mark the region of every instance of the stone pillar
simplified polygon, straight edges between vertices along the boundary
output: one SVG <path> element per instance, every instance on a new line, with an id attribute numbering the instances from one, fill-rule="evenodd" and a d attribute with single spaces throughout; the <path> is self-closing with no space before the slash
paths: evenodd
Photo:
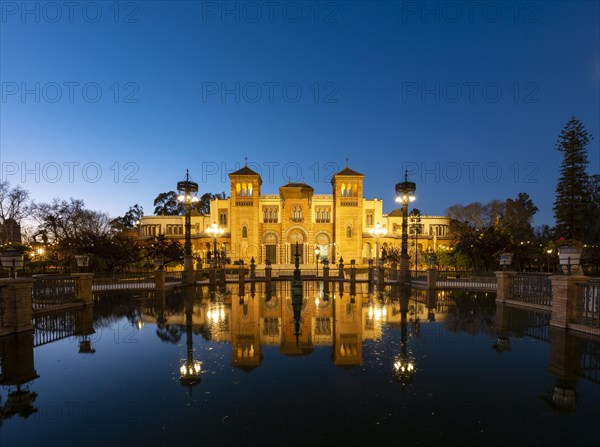
<path id="1" fill-rule="evenodd" d="M 272 276 L 272 272 L 271 261 L 267 260 L 265 263 L 265 282 L 270 286 Z"/>
<path id="2" fill-rule="evenodd" d="M 325 301 L 329 299 L 329 261 L 325 258 L 323 261 L 323 279 L 324 299 Z"/>
<path id="3" fill-rule="evenodd" d="M 390 279 L 395 282 L 398 280 L 398 270 L 397 272 L 398 267 L 396 262 L 392 262 L 391 264 Z"/>
<path id="4" fill-rule="evenodd" d="M 383 290 L 384 286 L 384 281 L 385 279 L 383 262 L 380 259 L 378 267 L 378 288 L 380 292 Z"/>
<path id="5" fill-rule="evenodd" d="M 407 255 L 401 255 L 400 264 L 400 272 L 399 283 L 402 284 L 407 284 L 410 280 L 410 275 L 409 266 L 410 268 L 409 260 L 409 256 Z"/>
<path id="6" fill-rule="evenodd" d="M 92 291 L 93 277 L 93 273 L 77 273 L 70 275 L 75 278 L 77 286 L 77 299 L 84 302 L 85 305 L 93 304 L 93 295 Z"/>
<path id="7" fill-rule="evenodd" d="M 250 278 L 254 279 L 256 276 L 255 270 L 256 268 L 254 257 L 251 258 L 250 267 Z"/>
<path id="8" fill-rule="evenodd" d="M 511 271 L 496 271 L 496 291 L 497 295 L 496 298 L 496 302 L 503 303 L 507 300 L 511 299 L 512 295 L 512 289 L 513 279 L 517 272 Z"/>
<path id="9" fill-rule="evenodd" d="M 372 294 L 374 282 L 374 277 L 373 260 L 369 259 L 368 262 L 368 292 Z"/>
<path id="10" fill-rule="evenodd" d="M 566 328 L 550 327 L 550 343 L 551 347 L 549 371 L 556 379 L 552 394 L 549 398 L 553 406 L 561 410 L 572 411 L 576 409 L 577 397 L 576 390 L 577 382 L 580 376 L 582 348 L 582 339 L 568 334 Z"/>
<path id="11" fill-rule="evenodd" d="M 32 320 L 32 292 L 33 280 L 28 278 L 20 278 L 16 279 L 0 279 L 0 298 L 3 302 L 3 309 L 2 324 L 0 327 L 0 335 L 22 332 L 33 329 Z"/>
<path id="12" fill-rule="evenodd" d="M 435 322 L 435 316 L 437 308 L 437 292 L 434 288 L 429 288 L 426 292 L 426 303 L 428 311 L 428 318 L 427 316 L 429 322 Z"/>
<path id="13" fill-rule="evenodd" d="M 356 274 L 355 261 L 353 258 L 350 262 L 350 287 L 351 303 L 354 303 L 353 298 L 356 294 L 355 289 L 356 291 Z"/>
<path id="14" fill-rule="evenodd" d="M 241 289 L 242 288 L 243 288 L 245 281 L 245 268 L 242 260 L 240 260 L 240 266 L 238 272 L 238 281 Z"/>
<path id="15" fill-rule="evenodd" d="M 429 268 L 427 271 L 427 288 L 431 289 L 436 288 L 437 282 L 437 269 L 433 268 Z"/>
<path id="16" fill-rule="evenodd" d="M 590 279 L 586 276 L 564 275 L 555 275 L 550 277 L 552 285 L 552 312 L 550 325 L 563 328 L 567 328 L 569 322 L 576 318 L 577 290 L 577 282 L 584 282 Z"/>
<path id="17" fill-rule="evenodd" d="M 226 269 L 224 265 L 219 269 L 220 277 L 220 284 L 224 289 L 226 282 Z"/>
<path id="18" fill-rule="evenodd" d="M 344 269 L 343 258 L 340 258 L 339 263 L 339 279 L 342 280 L 344 279 Z"/>
<path id="19" fill-rule="evenodd" d="M 162 269 L 160 269 L 155 271 L 155 288 L 158 290 L 164 290 L 166 281 L 165 280 L 165 271 Z"/>
<path id="20" fill-rule="evenodd" d="M 193 270 L 184 270 L 182 273 L 182 282 L 185 284 L 194 284 L 195 282 L 195 271 Z"/>
<path id="21" fill-rule="evenodd" d="M 265 262 L 265 298 L 267 302 L 271 299 L 272 281 L 271 283 L 272 270 L 271 263 L 268 259 Z"/>
<path id="22" fill-rule="evenodd" d="M 216 267 L 212 266 L 209 269 L 209 289 L 214 291 L 216 288 L 216 278 L 217 276 Z"/>

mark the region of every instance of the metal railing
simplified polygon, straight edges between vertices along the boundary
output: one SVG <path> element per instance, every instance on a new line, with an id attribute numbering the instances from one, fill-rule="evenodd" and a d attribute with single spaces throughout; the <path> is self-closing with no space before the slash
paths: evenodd
<path id="1" fill-rule="evenodd" d="M 588 340 L 584 339 L 582 342 L 581 367 L 581 372 L 582 376 L 597 383 L 600 383 L 600 343 L 596 340 Z"/>
<path id="2" fill-rule="evenodd" d="M 550 279 L 551 274 L 537 273 L 517 273 L 512 279 L 510 294 L 512 300 L 528 303 L 548 306 L 552 306 L 552 287 Z"/>
<path id="3" fill-rule="evenodd" d="M 42 315 L 38 315 L 33 317 L 34 335 L 34 346 L 36 347 L 69 337 L 75 334 L 76 318 L 76 313 L 69 311 L 65 312 L 53 313 Z"/>
<path id="4" fill-rule="evenodd" d="M 576 317 L 574 322 L 585 325 L 600 328 L 600 281 L 596 280 L 592 280 L 585 283 L 577 283 L 577 290 Z"/>
<path id="5" fill-rule="evenodd" d="M 418 271 L 410 270 L 411 280 L 418 281 L 427 281 L 427 271 L 421 270 L 416 270 Z"/>
<path id="6" fill-rule="evenodd" d="M 77 297 L 77 283 L 75 278 L 70 276 L 52 275 L 36 275 L 33 277 L 32 298 L 32 305 L 33 309 L 38 309 L 48 307 L 72 303 L 76 301 Z"/>
<path id="7" fill-rule="evenodd" d="M 480 271 L 460 271 L 438 270 L 436 284 L 439 287 L 453 287 L 476 288 L 495 289 L 496 285 L 496 277 L 494 272 Z"/>
<path id="8" fill-rule="evenodd" d="M 151 289 L 155 287 L 155 273 L 151 271 L 149 272 L 125 273 L 95 273 L 93 280 L 93 291 L 116 290 Z"/>
<path id="9" fill-rule="evenodd" d="M 183 271 L 167 271 L 169 272 L 165 272 L 165 282 L 168 283 L 175 283 L 182 282 L 183 278 Z"/>

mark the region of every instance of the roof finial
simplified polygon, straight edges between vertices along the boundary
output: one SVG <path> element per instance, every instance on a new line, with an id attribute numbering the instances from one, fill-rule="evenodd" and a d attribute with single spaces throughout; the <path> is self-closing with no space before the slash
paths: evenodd
<path id="1" fill-rule="evenodd" d="M 247 167 L 248 164 L 247 159 L 248 161 L 247 155 L 245 158 L 245 166 Z"/>
<path id="2" fill-rule="evenodd" d="M 404 181 L 406 182 L 408 181 L 407 170 L 406 168 L 405 171 L 405 176 Z"/>
<path id="3" fill-rule="evenodd" d="M 348 168 L 349 160 L 348 156 L 346 159 L 346 168 Z"/>
<path id="4" fill-rule="evenodd" d="M 189 175 L 189 169 L 186 169 L 186 181 L 189 181 L 190 180 Z"/>

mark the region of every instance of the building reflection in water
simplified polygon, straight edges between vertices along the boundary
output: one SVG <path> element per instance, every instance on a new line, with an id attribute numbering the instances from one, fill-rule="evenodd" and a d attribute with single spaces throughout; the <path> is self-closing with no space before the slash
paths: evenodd
<path id="1" fill-rule="evenodd" d="M 306 282 L 294 296 L 290 282 L 274 282 L 267 291 L 263 282 L 240 289 L 234 286 L 227 289 L 185 288 L 174 291 L 146 293 L 142 296 L 109 296 L 97 301 L 94 308 L 38 316 L 34 321 L 35 331 L 0 338 L 0 383 L 9 393 L 0 396 L 0 421 L 18 415 L 24 419 L 36 411 L 36 392 L 30 390 L 38 376 L 35 368 L 33 351 L 35 347 L 69 337 L 79 337 L 79 354 L 95 353 L 91 338 L 95 330 L 125 318 L 140 330 L 153 327 L 161 341 L 178 345 L 185 338 L 185 349 L 179 367 L 180 384 L 190 389 L 200 383 L 203 369 L 202 360 L 194 348 L 194 334 L 212 342 L 226 343 L 231 346 L 231 366 L 250 372 L 262 364 L 264 346 L 278 346 L 281 353 L 292 356 L 310 354 L 317 347 L 330 347 L 333 364 L 346 368 L 363 364 L 363 341 L 383 339 L 384 327 L 399 328 L 400 344 L 391 366 L 394 379 L 405 385 L 413 382 L 418 369 L 410 341 L 418 336 L 423 324 L 444 324 L 444 331 L 472 333 L 494 329 L 487 335 L 496 339 L 493 348 L 504 356 L 511 356 L 511 338 L 532 337 L 552 344 L 548 370 L 555 378 L 554 387 L 544 392 L 542 399 L 559 412 L 575 411 L 577 403 L 577 386 L 582 377 L 600 383 L 600 344 L 597 339 L 575 336 L 549 326 L 549 315 L 496 305 L 494 318 L 494 298 L 467 292 L 453 292 L 395 287 L 382 293 L 369 293 L 367 284 L 332 286 L 327 290 L 322 282 Z"/>

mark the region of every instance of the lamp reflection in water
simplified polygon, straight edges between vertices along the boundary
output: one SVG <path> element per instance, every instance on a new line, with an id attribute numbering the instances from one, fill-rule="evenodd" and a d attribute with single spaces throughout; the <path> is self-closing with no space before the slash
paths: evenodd
<path id="1" fill-rule="evenodd" d="M 408 347 L 408 339 L 407 335 L 408 331 L 408 321 L 407 317 L 408 311 L 408 305 L 410 293 L 410 288 L 400 287 L 399 289 L 401 321 L 401 345 L 400 354 L 394 359 L 393 366 L 393 370 L 396 381 L 404 385 L 407 385 L 413 382 L 416 368 L 413 356 Z"/>
<path id="2" fill-rule="evenodd" d="M 191 286 L 186 289 L 185 303 L 186 349 L 186 357 L 180 367 L 180 385 L 188 387 L 190 395 L 192 394 L 192 387 L 200 383 L 201 379 L 201 368 L 202 362 L 194 358 L 192 317 L 193 301 L 193 294 L 194 290 Z"/>

